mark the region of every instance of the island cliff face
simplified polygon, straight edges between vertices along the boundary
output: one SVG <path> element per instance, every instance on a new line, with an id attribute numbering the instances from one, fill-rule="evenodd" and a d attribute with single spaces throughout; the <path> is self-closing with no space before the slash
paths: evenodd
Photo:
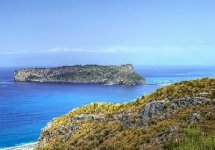
<path id="1" fill-rule="evenodd" d="M 164 87 L 149 95 L 144 96 L 132 102 L 124 104 L 115 104 L 95 103 L 76 109 L 65 115 L 59 118 L 54 119 L 43 129 L 36 147 L 37 150 L 56 149 L 81 150 L 87 149 L 104 150 L 164 150 L 168 149 L 173 150 L 215 150 L 215 79 L 204 78 L 206 79 L 190 81 L 185 81 Z"/>
<path id="2" fill-rule="evenodd" d="M 24 69 L 15 71 L 14 80 L 14 81 L 25 82 L 43 82 L 64 83 L 79 83 L 100 84 L 115 84 L 130 85 L 143 84 L 145 79 L 135 72 L 132 65 L 128 64 L 127 65 L 115 66 L 110 66 L 90 65 L 86 65 L 84 66 L 80 65 L 72 66 L 68 66 L 53 68 L 44 68 Z"/>

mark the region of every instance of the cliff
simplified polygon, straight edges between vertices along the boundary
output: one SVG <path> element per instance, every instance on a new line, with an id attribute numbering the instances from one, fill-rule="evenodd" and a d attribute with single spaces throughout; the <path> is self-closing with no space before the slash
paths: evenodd
<path id="1" fill-rule="evenodd" d="M 204 78 L 206 79 L 190 81 L 186 81 L 178 83 L 159 89 L 155 92 L 137 99 L 136 101 L 125 104 L 112 104 L 96 103 L 88 105 L 72 111 L 69 113 L 59 118 L 54 119 L 43 129 L 38 142 L 37 149 L 72 149 L 77 150 L 88 149 L 111 150 L 136 150 L 140 149 L 151 150 L 163 149 L 190 150 L 215 149 L 215 79 Z"/>
<path id="2" fill-rule="evenodd" d="M 81 66 L 83 65 L 77 65 L 75 66 L 68 66 L 53 68 L 42 68 L 24 69 L 15 71 L 14 80 L 14 81 L 29 82 L 43 82 L 64 83 L 80 83 L 101 84 L 119 84 L 130 85 L 143 84 L 144 82 L 144 78 L 137 74 L 134 70 L 132 65 L 111 66 L 89 65 Z"/>

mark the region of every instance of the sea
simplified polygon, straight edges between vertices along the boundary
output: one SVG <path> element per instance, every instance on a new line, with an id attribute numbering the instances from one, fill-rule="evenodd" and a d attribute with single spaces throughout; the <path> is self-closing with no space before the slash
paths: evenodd
<path id="1" fill-rule="evenodd" d="M 116 103 L 124 103 L 132 101 L 146 94 L 150 94 L 157 89 L 179 81 L 196 79 L 206 77 L 215 77 L 215 66 L 135 66 L 134 69 L 146 79 L 146 84 L 134 86 L 112 85 L 75 84 L 65 84 L 43 83 L 34 83 L 14 82 L 13 79 L 14 71 L 26 67 L 12 68 L 0 68 L 0 149 L 4 149 L 10 147 L 14 147 L 35 142 L 38 140 L 42 128 L 54 118 L 61 116 L 76 108 L 95 102 Z"/>

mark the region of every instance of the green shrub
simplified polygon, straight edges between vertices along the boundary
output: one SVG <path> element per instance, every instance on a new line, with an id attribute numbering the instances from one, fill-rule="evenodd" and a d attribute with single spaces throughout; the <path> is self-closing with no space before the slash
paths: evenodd
<path id="1" fill-rule="evenodd" d="M 170 144 L 171 146 L 167 148 L 169 149 L 176 150 L 214 150 L 215 148 L 215 131 L 211 132 L 207 134 L 202 131 L 200 127 L 192 127 L 194 128 L 189 127 L 184 130 L 184 135 L 182 139 L 182 140 L 177 143 L 172 143 Z"/>

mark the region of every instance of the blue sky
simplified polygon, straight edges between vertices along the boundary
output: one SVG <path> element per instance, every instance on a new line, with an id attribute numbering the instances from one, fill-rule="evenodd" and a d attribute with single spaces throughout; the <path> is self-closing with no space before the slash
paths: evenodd
<path id="1" fill-rule="evenodd" d="M 118 64 L 131 63 L 135 65 L 215 65 L 215 55 L 215 1 L 213 0 L 0 0 L 0 66 L 52 66 L 82 64 Z"/>

